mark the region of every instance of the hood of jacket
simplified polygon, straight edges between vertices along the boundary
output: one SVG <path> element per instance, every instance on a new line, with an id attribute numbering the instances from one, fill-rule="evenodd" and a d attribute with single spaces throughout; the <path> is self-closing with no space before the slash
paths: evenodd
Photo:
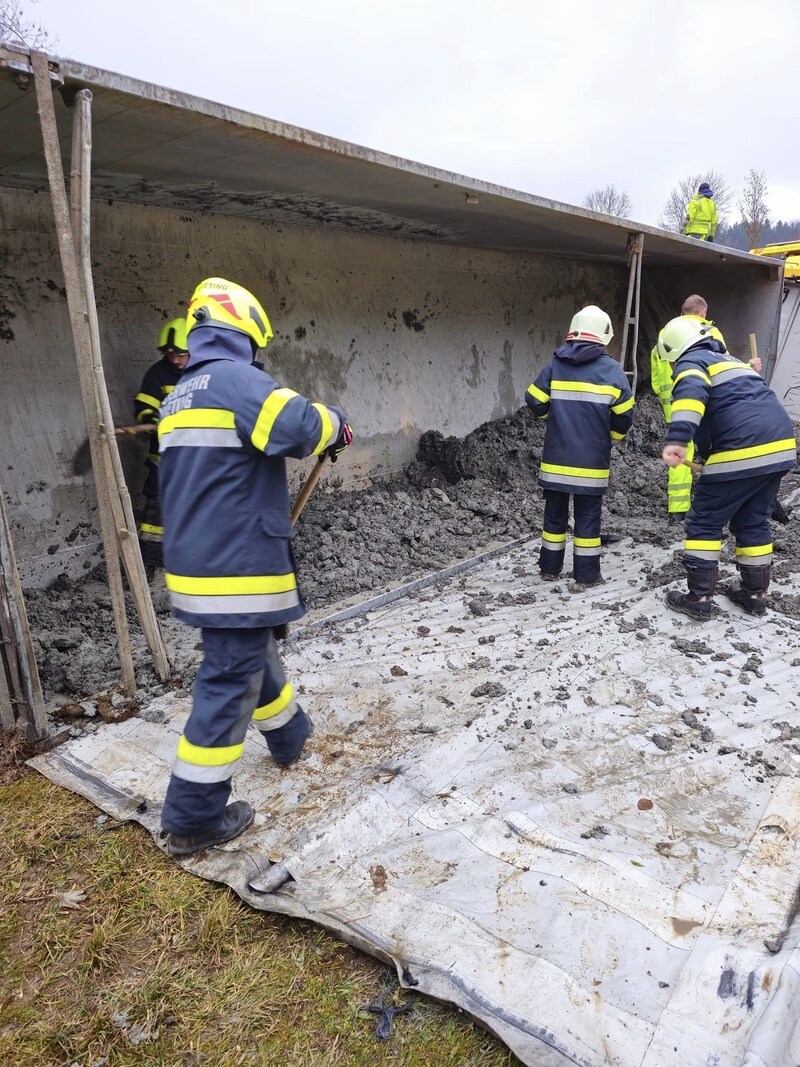
<path id="1" fill-rule="evenodd" d="M 190 356 L 186 366 L 186 370 L 194 368 L 203 363 L 211 361 L 227 360 L 250 365 L 254 362 L 253 344 L 248 336 L 237 331 L 209 325 L 194 329 L 188 334 L 187 343 Z"/>
<path id="2" fill-rule="evenodd" d="M 607 354 L 606 347 L 595 342 L 583 341 L 568 341 L 563 344 L 555 351 L 554 356 L 574 364 L 585 364 L 603 355 Z"/>

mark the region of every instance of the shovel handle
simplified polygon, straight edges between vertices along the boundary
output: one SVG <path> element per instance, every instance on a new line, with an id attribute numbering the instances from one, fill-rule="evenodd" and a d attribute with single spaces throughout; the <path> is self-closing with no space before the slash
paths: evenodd
<path id="1" fill-rule="evenodd" d="M 308 476 L 292 508 L 290 520 L 293 527 L 295 525 L 309 498 L 322 472 L 327 458 L 327 454 L 323 453 L 318 459 Z"/>
<path id="2" fill-rule="evenodd" d="M 687 460 L 683 460 L 681 464 L 688 467 L 697 474 L 703 470 L 703 465 Z"/>

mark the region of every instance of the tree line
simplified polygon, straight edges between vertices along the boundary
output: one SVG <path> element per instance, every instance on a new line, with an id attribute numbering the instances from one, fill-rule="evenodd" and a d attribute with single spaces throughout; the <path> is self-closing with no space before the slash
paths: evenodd
<path id="1" fill-rule="evenodd" d="M 772 221 L 767 203 L 768 185 L 765 173 L 752 167 L 745 177 L 741 193 L 738 197 L 722 173 L 714 170 L 687 175 L 670 192 L 658 220 L 658 226 L 679 233 L 683 232 L 686 215 L 686 206 L 702 182 L 707 182 L 713 190 L 719 221 L 714 242 L 745 250 L 767 244 L 800 240 L 800 219 Z M 632 202 L 629 195 L 612 184 L 592 191 L 583 200 L 584 207 L 618 217 L 631 218 Z"/>

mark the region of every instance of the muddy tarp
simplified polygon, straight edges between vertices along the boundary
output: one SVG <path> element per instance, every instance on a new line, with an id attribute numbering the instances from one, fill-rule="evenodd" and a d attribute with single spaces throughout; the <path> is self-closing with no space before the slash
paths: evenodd
<path id="1" fill-rule="evenodd" d="M 188 873 L 226 883 L 254 907 L 308 918 L 362 949 L 395 964 L 402 984 L 459 1006 L 496 1033 L 525 1063 L 539 1067 L 795 1067 L 800 1060 L 800 955 L 796 914 L 800 876 L 800 719 L 796 708 L 800 625 L 790 612 L 800 590 L 797 574 L 779 574 L 771 612 L 757 622 L 721 597 L 719 615 L 702 627 L 664 609 L 663 584 L 670 581 L 671 551 L 625 538 L 604 554 L 605 585 L 588 590 L 538 581 L 534 548 L 525 545 L 470 572 L 352 620 L 299 631 L 285 652 L 286 668 L 317 728 L 304 758 L 286 771 L 273 766 L 257 733 L 251 732 L 234 791 L 258 808 L 256 823 L 242 838 L 183 863 Z M 87 797 L 115 818 L 136 820 L 151 831 L 160 848 L 159 808 L 189 700 L 164 695 L 141 718 L 105 725 L 32 762 L 45 776 Z M 273 895 L 254 894 L 248 884 L 279 860 L 286 863 L 295 879 Z"/>

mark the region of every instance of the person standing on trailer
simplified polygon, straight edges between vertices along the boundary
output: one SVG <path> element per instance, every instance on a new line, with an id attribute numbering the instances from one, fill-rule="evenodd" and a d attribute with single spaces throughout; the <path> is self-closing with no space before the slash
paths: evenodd
<path id="1" fill-rule="evenodd" d="M 255 356 L 274 336 L 265 309 L 247 289 L 222 278 L 209 278 L 197 285 L 187 315 L 189 360 L 182 380 L 162 405 L 159 426 L 161 496 L 164 518 L 165 579 L 176 617 L 202 632 L 203 659 L 196 677 L 192 709 L 180 739 L 161 815 L 170 854 L 182 857 L 237 837 L 251 825 L 255 813 L 245 800 L 228 804 L 234 774 L 251 720 L 261 733 L 274 762 L 284 767 L 298 758 L 311 731 L 311 721 L 297 701 L 278 658 L 274 631 L 306 614 L 296 580 L 285 457 L 335 456 L 353 440 L 343 409 L 309 401 L 254 366 Z"/>
<path id="2" fill-rule="evenodd" d="M 729 599 L 753 616 L 766 613 L 764 598 L 770 584 L 773 548 L 769 521 L 783 475 L 796 465 L 796 443 L 791 420 L 774 393 L 752 367 L 732 357 L 704 323 L 681 316 L 666 325 L 658 338 L 659 357 L 674 364 L 671 416 L 662 458 L 671 468 L 685 461 L 689 444 L 696 440 L 699 452 L 706 457 L 685 526 L 684 554 L 688 591 L 669 590 L 667 606 L 701 621 L 711 618 L 724 530 L 727 525 L 736 540 L 736 560 L 741 578 L 741 587 L 725 590 Z"/>
<path id="3" fill-rule="evenodd" d="M 589 585 L 601 582 L 601 517 L 603 497 L 608 485 L 612 441 L 622 441 L 631 426 L 634 400 L 625 374 L 619 364 L 609 356 L 605 348 L 614 336 L 610 317 L 597 306 L 586 306 L 573 317 L 565 343 L 561 345 L 526 393 L 526 403 L 536 417 L 548 421 L 538 479 L 544 495 L 545 507 L 539 566 L 543 579 L 559 578 L 564 562 L 571 496 L 574 510 L 573 575 L 576 582 Z"/>

